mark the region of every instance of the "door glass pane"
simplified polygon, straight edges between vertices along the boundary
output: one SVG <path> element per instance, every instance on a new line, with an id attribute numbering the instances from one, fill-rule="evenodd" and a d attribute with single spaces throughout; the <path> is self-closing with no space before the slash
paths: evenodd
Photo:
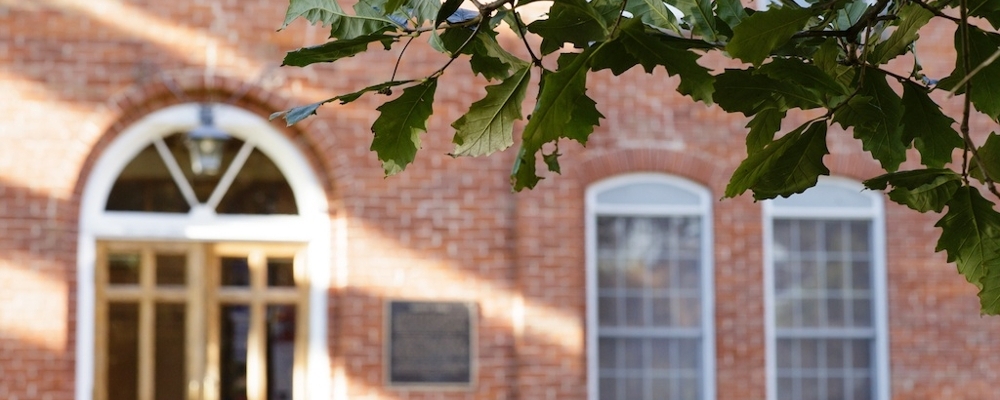
<path id="1" fill-rule="evenodd" d="M 272 305 L 267 307 L 267 341 L 266 345 L 267 361 L 267 400 L 292 400 L 292 378 L 296 331 L 296 307 L 292 305 Z"/>
<path id="2" fill-rule="evenodd" d="M 139 280 L 140 257 L 139 254 L 111 254 L 108 258 L 108 283 L 113 284 L 138 284 Z"/>
<path id="3" fill-rule="evenodd" d="M 138 331 L 139 311 L 138 304 L 113 302 L 108 304 L 107 342 L 108 346 L 107 365 L 107 379 L 105 383 L 109 399 L 137 399 L 138 353 Z"/>
<path id="4" fill-rule="evenodd" d="M 186 396 L 186 343 L 185 339 L 186 331 L 186 305 L 182 303 L 161 303 L 156 305 L 155 328 L 155 391 L 157 400 L 183 400 Z"/>
<path id="5" fill-rule="evenodd" d="M 245 305 L 230 305 L 221 307 L 220 330 L 220 400 L 245 400 L 247 396 L 247 360 L 248 338 L 250 322 L 250 308 Z"/>
<path id="6" fill-rule="evenodd" d="M 246 258 L 223 257 L 220 262 L 221 266 L 221 281 L 223 286 L 249 286 L 250 274 L 248 263 Z"/>
<path id="7" fill-rule="evenodd" d="M 293 260 L 289 258 L 279 258 L 277 259 L 268 259 L 267 268 L 268 282 L 268 286 L 277 287 L 284 287 L 295 286 L 294 275 Z"/>
<path id="8" fill-rule="evenodd" d="M 184 285 L 186 282 L 186 255 L 180 254 L 158 254 L 156 257 L 156 285 Z"/>

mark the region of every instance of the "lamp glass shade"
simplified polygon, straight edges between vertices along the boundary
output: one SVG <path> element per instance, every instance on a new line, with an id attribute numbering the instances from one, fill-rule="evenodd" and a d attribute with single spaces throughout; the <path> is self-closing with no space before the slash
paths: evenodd
<path id="1" fill-rule="evenodd" d="M 220 170 L 225 142 L 229 139 L 228 135 L 214 125 L 211 108 L 206 105 L 201 107 L 200 118 L 200 125 L 188 133 L 186 143 L 191 156 L 191 169 L 197 175 L 216 175 Z"/>

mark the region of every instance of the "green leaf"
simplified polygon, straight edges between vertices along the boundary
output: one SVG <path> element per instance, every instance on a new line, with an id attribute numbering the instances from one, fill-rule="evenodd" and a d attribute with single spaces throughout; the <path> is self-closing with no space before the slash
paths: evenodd
<path id="1" fill-rule="evenodd" d="M 407 11 L 409 15 L 415 19 L 417 26 L 423 25 L 424 22 L 435 20 L 441 7 L 442 3 L 438 0 L 407 0 L 403 8 Z"/>
<path id="2" fill-rule="evenodd" d="M 902 101 L 889 86 L 883 73 L 869 68 L 867 72 L 860 92 L 863 96 L 855 96 L 835 112 L 833 120 L 841 124 L 844 128 L 853 127 L 855 137 L 862 141 L 863 149 L 870 152 L 874 158 L 878 160 L 884 169 L 889 172 L 894 172 L 905 159 L 906 148 L 902 139 Z"/>
<path id="3" fill-rule="evenodd" d="M 380 5 L 384 3 L 384 0 L 360 0 L 354 5 L 355 15 L 342 15 L 334 21 L 330 23 L 331 26 L 330 37 L 338 39 L 349 39 L 381 33 L 396 29 L 396 24 L 387 18 L 387 16 L 380 11 Z"/>
<path id="4" fill-rule="evenodd" d="M 448 17 L 455 13 L 464 1 L 465 0 L 446 0 L 441 6 L 435 18 L 434 26 L 437 27 L 441 25 Z"/>
<path id="5" fill-rule="evenodd" d="M 643 66 L 647 73 L 651 73 L 656 66 L 662 65 L 670 76 L 680 75 L 681 81 L 677 89 L 682 94 L 689 95 L 695 100 L 712 103 L 713 83 L 714 79 L 707 68 L 703 67 L 697 63 L 699 55 L 687 50 L 674 47 L 663 35 L 647 33 L 643 24 L 639 20 L 632 19 L 623 22 L 620 28 L 621 32 L 619 39 L 629 53 Z"/>
<path id="6" fill-rule="evenodd" d="M 948 262 L 955 262 L 960 273 L 970 282 L 982 287 L 982 281 L 990 271 L 1000 268 L 1000 215 L 994 208 L 994 203 L 982 197 L 977 188 L 963 186 L 957 190 L 948 204 L 948 212 L 934 225 L 943 229 L 935 251 L 946 251 Z"/>
<path id="7" fill-rule="evenodd" d="M 486 97 L 472 104 L 468 112 L 452 124 L 456 131 L 453 141 L 456 145 L 453 156 L 475 156 L 488 155 L 494 152 L 508 148 L 513 144 L 513 122 L 522 118 L 521 105 L 524 99 L 530 79 L 530 66 L 525 65 L 510 77 L 497 85 L 486 87 Z"/>
<path id="8" fill-rule="evenodd" d="M 985 181 L 987 175 L 993 180 L 1000 179 L 1000 137 L 995 132 L 991 132 L 982 146 L 977 149 L 978 158 L 972 158 L 971 163 L 970 174 L 981 181 Z"/>
<path id="9" fill-rule="evenodd" d="M 555 142 L 560 138 L 571 138 L 583 144 L 603 116 L 596 108 L 596 103 L 586 95 L 586 80 L 595 48 L 590 48 L 573 58 L 572 62 L 553 73 L 545 73 L 541 79 L 541 86 L 535 108 L 522 134 L 522 149 L 519 164 L 521 168 L 515 168 L 513 175 L 515 191 L 534 186 L 531 182 L 537 182 L 535 175 L 527 176 L 527 172 L 520 170 L 529 164 L 533 168 L 537 153 L 545 143 Z"/>
<path id="10" fill-rule="evenodd" d="M 291 66 L 304 67 L 315 63 L 328 62 L 333 62 L 346 57 L 351 57 L 367 50 L 369 44 L 375 42 L 382 42 L 384 47 L 388 48 L 387 43 L 398 40 L 396 37 L 382 34 L 372 34 L 374 35 L 365 36 L 352 39 L 346 39 L 334 40 L 320 45 L 302 48 L 288 53 L 283 61 L 282 66 Z"/>
<path id="11" fill-rule="evenodd" d="M 995 95 L 1000 92 L 1000 62 L 994 61 L 978 72 L 970 80 L 972 87 L 971 100 L 976 109 L 991 117 L 994 121 L 1000 121 L 1000 96 Z M 985 32 L 973 26 L 969 30 L 969 51 L 968 58 L 973 69 L 985 63 L 1000 47 L 1000 34 Z M 938 85 L 944 89 L 951 89 L 965 77 L 966 73 L 963 67 L 963 59 L 966 55 L 960 30 L 956 30 L 955 45 L 958 52 L 956 59 L 956 67 L 951 76 L 941 80 Z M 964 88 L 959 88 L 958 93 L 964 93 Z"/>
<path id="12" fill-rule="evenodd" d="M 903 108 L 903 143 L 907 144 L 912 141 L 920 153 L 922 164 L 932 168 L 940 168 L 952 161 L 952 153 L 954 149 L 963 147 L 964 142 L 958 133 L 952 127 L 955 121 L 943 113 L 938 105 L 928 95 L 924 89 L 915 84 L 907 82 L 904 86 L 904 92 L 902 100 Z"/>
<path id="13" fill-rule="evenodd" d="M 822 122 L 812 122 L 803 125 L 767 145 L 762 149 L 751 154 L 742 162 L 733 173 L 730 181 L 725 190 L 725 197 L 736 197 L 753 188 L 755 192 L 755 199 L 773 197 L 792 194 L 801 187 L 801 192 L 808 188 L 802 186 L 811 180 L 810 176 L 825 171 L 821 159 L 826 153 L 825 139 L 826 127 Z M 765 175 L 767 182 L 759 196 L 755 190 Z M 794 154 L 790 149 L 809 154 Z M 782 181 L 791 183 L 782 188 Z M 785 179 L 783 175 L 791 176 Z"/>
<path id="14" fill-rule="evenodd" d="M 755 13 L 745 19 L 733 29 L 733 37 L 727 45 L 725 50 L 733 57 L 759 66 L 770 54 L 772 50 L 776 49 L 791 39 L 793 35 L 801 30 L 813 15 L 809 9 L 782 8 L 774 8 L 764 11 Z"/>
<path id="15" fill-rule="evenodd" d="M 549 54 L 562 47 L 563 43 L 571 43 L 579 47 L 585 47 L 588 43 L 605 40 L 610 33 L 602 15 L 588 2 L 584 0 L 559 0 L 554 2 L 550 9 L 548 18 L 536 21 L 527 26 L 528 30 L 539 35 L 543 38 L 541 48 L 542 54 Z"/>
<path id="16" fill-rule="evenodd" d="M 771 167 L 763 171 L 752 189 L 756 200 L 768 199 L 780 196 L 787 197 L 796 193 L 802 193 L 807 189 L 816 185 L 819 175 L 829 175 L 830 171 L 825 166 L 822 161 L 825 155 L 829 154 L 826 144 L 827 127 L 825 122 L 819 121 L 811 124 L 787 149 L 783 154 L 779 155 Z"/>
<path id="17" fill-rule="evenodd" d="M 903 5 L 897 14 L 898 20 L 898 25 L 893 33 L 883 42 L 877 44 L 868 59 L 874 64 L 883 64 L 896 57 L 904 53 L 909 46 L 919 37 L 918 32 L 920 28 L 927 24 L 934 14 L 921 6 L 913 3 Z"/>
<path id="18" fill-rule="evenodd" d="M 497 33 L 486 26 L 481 26 L 479 32 L 459 27 L 446 29 L 441 35 L 441 40 L 446 50 L 452 53 L 458 50 L 468 39 L 470 35 L 476 35 L 469 44 L 462 50 L 462 54 L 471 54 L 470 65 L 474 73 L 480 74 L 487 80 L 504 79 L 510 76 L 511 69 L 519 69 L 529 63 L 507 52 L 496 40 Z"/>
<path id="19" fill-rule="evenodd" d="M 511 186 L 514 191 L 520 191 L 526 188 L 530 189 L 535 187 L 542 178 L 537 175 L 536 162 L 536 153 L 533 152 L 529 154 L 523 146 L 519 151 L 518 156 L 515 160 L 511 174 Z"/>
<path id="20" fill-rule="evenodd" d="M 546 165 L 548 170 L 557 174 L 561 174 L 561 170 L 560 165 L 557 158 L 561 155 L 556 148 L 554 151 L 548 154 L 543 154 L 543 160 Z"/>
<path id="21" fill-rule="evenodd" d="M 749 130 L 746 139 L 747 153 L 752 154 L 762 149 L 774 140 L 774 135 L 780 128 L 781 123 L 787 112 L 771 108 L 763 110 L 756 114 L 746 126 Z"/>
<path id="22" fill-rule="evenodd" d="M 927 169 L 895 172 L 882 175 L 863 182 L 866 187 L 873 190 L 885 190 L 889 186 L 893 187 L 887 196 L 897 203 L 922 213 L 929 211 L 941 212 L 955 193 L 962 185 L 962 177 L 950 169 L 931 168 Z"/>
<path id="23" fill-rule="evenodd" d="M 651 26 L 676 32 L 680 32 L 680 28 L 678 25 L 676 16 L 668 9 L 662 0 L 628 0 L 626 10 L 645 23 Z"/>
<path id="24" fill-rule="evenodd" d="M 279 30 L 284 29 L 296 19 L 301 17 L 307 20 L 312 24 L 322 23 L 325 26 L 330 25 L 340 17 L 346 15 L 343 10 L 335 0 L 289 0 L 289 5 L 286 11 L 285 18 Z"/>
<path id="25" fill-rule="evenodd" d="M 774 79 L 764 74 L 756 74 L 754 69 L 742 70 L 729 69 L 716 76 L 714 98 L 722 109 L 728 112 L 742 112 L 745 116 L 750 116 L 763 109 L 772 108 L 783 111 L 793 108 L 811 109 L 823 106 L 823 101 L 816 93 L 806 90 L 803 86 L 794 84 L 785 79 L 780 80 Z"/>
<path id="26" fill-rule="evenodd" d="M 776 80 L 797 88 L 803 88 L 813 93 L 815 99 L 823 99 L 823 103 L 828 107 L 840 102 L 848 93 L 846 87 L 818 67 L 812 64 L 808 64 L 797 58 L 777 58 L 761 66 L 758 71 Z"/>
<path id="27" fill-rule="evenodd" d="M 356 15 L 347 14 L 335 0 L 290 0 L 284 21 L 279 30 L 286 28 L 291 22 L 300 17 L 307 19 L 312 24 L 321 24 L 325 26 L 331 26 L 331 37 L 341 39 L 352 39 L 356 37 L 369 35 L 386 31 L 393 26 L 392 22 L 375 10 L 373 4 L 383 2 L 379 0 L 360 0 L 354 7 Z"/>
<path id="28" fill-rule="evenodd" d="M 981 291 L 977 294 L 980 297 L 981 313 L 985 315 L 1000 315 L 1000 268 L 994 266 L 987 270 L 986 274 L 980 282 Z"/>
<path id="29" fill-rule="evenodd" d="M 732 28 L 740 24 L 748 15 L 740 0 L 717 0 L 716 4 L 718 17 Z"/>
<path id="30" fill-rule="evenodd" d="M 419 134 L 426 131 L 426 121 L 432 113 L 433 100 L 437 79 L 429 79 L 420 84 L 404 89 L 402 95 L 396 99 L 388 102 L 377 108 L 381 113 L 372 126 L 374 134 L 371 150 L 376 152 L 383 165 L 386 175 L 392 175 L 402 171 L 407 165 L 413 161 L 420 144 Z"/>
<path id="31" fill-rule="evenodd" d="M 610 69 L 615 76 L 620 75 L 638 64 L 638 60 L 628 52 L 624 46 L 620 44 L 620 36 L 609 43 L 612 45 L 603 46 L 595 52 L 592 62 L 592 71 L 599 71 L 605 69 Z"/>
<path id="32" fill-rule="evenodd" d="M 715 42 L 719 40 L 716 25 L 715 14 L 711 0 L 676 0 L 674 5 L 690 19 L 693 33 L 702 37 L 706 40 L 711 42 Z"/>

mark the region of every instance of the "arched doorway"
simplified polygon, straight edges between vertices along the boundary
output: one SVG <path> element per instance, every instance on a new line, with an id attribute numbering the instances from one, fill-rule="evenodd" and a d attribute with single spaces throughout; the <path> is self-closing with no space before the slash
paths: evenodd
<path id="1" fill-rule="evenodd" d="M 188 103 L 165 108 L 147 115 L 123 131 L 98 158 L 86 181 L 82 195 L 78 258 L 77 399 L 138 398 L 245 399 L 325 397 L 328 363 L 326 348 L 326 292 L 330 266 L 330 222 L 327 199 L 319 180 L 296 147 L 261 117 L 232 105 L 210 105 L 216 126 L 229 135 L 217 175 L 197 175 L 185 148 L 184 133 L 199 125 L 200 104 Z"/>

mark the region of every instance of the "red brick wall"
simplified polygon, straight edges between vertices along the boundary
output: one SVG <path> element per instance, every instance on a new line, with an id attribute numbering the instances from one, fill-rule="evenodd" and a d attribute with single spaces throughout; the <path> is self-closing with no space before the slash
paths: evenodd
<path id="1" fill-rule="evenodd" d="M 744 119 L 684 99 L 674 92 L 677 82 L 659 70 L 653 77 L 633 72 L 617 79 L 606 73 L 592 74 L 589 91 L 606 117 L 585 149 L 572 141 L 561 144 L 564 175 L 547 177 L 534 191 L 511 195 L 507 178 L 514 150 L 477 160 L 450 158 L 450 124 L 484 93 L 463 64 L 443 76 L 421 153 L 404 174 L 384 179 L 376 156 L 368 150 L 378 95 L 348 105 L 323 107 L 318 116 L 292 129 L 281 128 L 308 158 L 325 185 L 335 218 L 346 225 L 348 274 L 330 287 L 328 316 L 331 369 L 345 378 L 346 386 L 333 390 L 355 399 L 582 399 L 586 394 L 584 299 L 583 196 L 588 184 L 619 173 L 654 171 L 677 175 L 701 184 L 720 198 L 729 175 L 743 156 Z M 74 393 L 76 338 L 76 249 L 80 194 L 93 162 L 127 124 L 165 105 L 194 100 L 223 101 L 247 85 L 252 89 L 236 104 L 263 114 L 353 90 L 389 77 L 398 51 L 379 51 L 330 66 L 274 69 L 286 50 L 324 40 L 324 30 L 297 24 L 282 33 L 274 32 L 284 14 L 285 0 L 209 1 L 196 0 L 115 2 L 38 0 L 30 2 L 0 2 L 0 216 L 0 399 L 70 399 Z M 887 206 L 890 345 L 893 398 L 991 399 L 1000 373 L 1000 318 L 979 318 L 975 292 L 934 249 L 936 234 L 934 215 L 920 215 L 891 204 Z M 714 203 L 717 382 L 718 399 L 762 399 L 766 395 L 761 208 L 746 197 Z M 480 304 L 478 385 L 469 392 L 400 391 L 383 385 L 383 302 L 391 298 L 472 300 Z M 828 164 L 835 174 L 861 180 L 878 172 L 848 133 L 831 133 Z M 439 67 L 444 59 L 415 44 L 406 52 L 404 77 L 416 77 Z M 180 99 L 163 82 L 172 82 L 186 94 Z"/>

